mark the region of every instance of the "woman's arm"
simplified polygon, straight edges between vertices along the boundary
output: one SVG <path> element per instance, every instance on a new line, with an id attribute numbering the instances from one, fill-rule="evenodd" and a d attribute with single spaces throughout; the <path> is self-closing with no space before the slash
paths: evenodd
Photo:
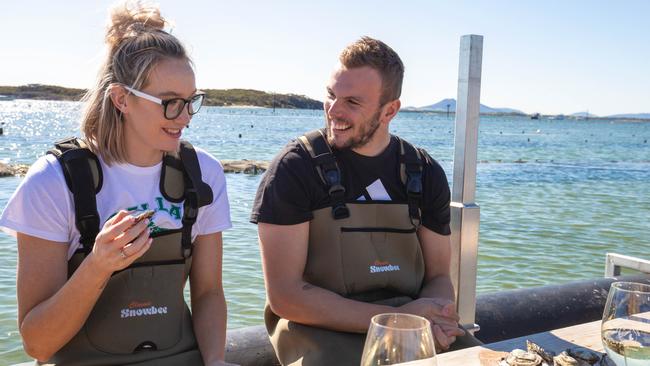
<path id="1" fill-rule="evenodd" d="M 17 237 L 18 245 L 17 293 L 18 301 L 18 317 L 19 327 L 26 353 L 40 361 L 46 361 L 70 340 L 82 327 L 102 291 L 105 284 L 113 272 L 125 268 L 143 254 L 150 245 L 146 221 L 130 228 L 134 219 L 123 211 L 106 223 L 97 237 L 93 250 L 80 265 L 71 278 L 67 279 L 67 255 L 68 245 L 19 233 Z M 128 242 L 133 242 L 129 247 L 123 248 Z M 121 250 L 125 251 L 127 258 L 121 255 Z"/>
<path id="2" fill-rule="evenodd" d="M 227 315 L 226 305 L 222 283 L 222 234 L 220 232 L 211 234 L 197 236 L 194 246 L 190 281 L 192 312 L 193 323 L 201 354 L 206 365 L 231 365 L 224 362 Z"/>

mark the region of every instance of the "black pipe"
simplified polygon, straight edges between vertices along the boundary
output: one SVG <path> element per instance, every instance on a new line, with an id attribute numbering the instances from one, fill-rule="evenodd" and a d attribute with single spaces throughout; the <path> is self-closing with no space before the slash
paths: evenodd
<path id="1" fill-rule="evenodd" d="M 614 278 L 604 278 L 572 282 L 560 285 L 554 285 L 524 289 L 503 291 L 477 296 L 476 322 L 482 329 L 474 335 L 485 343 L 489 343 L 583 323 L 601 319 L 610 285 L 615 281 L 626 281 L 641 282 L 650 284 L 650 275 L 639 275 L 635 276 L 622 276 Z"/>
<path id="2" fill-rule="evenodd" d="M 601 319 L 610 285 L 615 281 L 630 281 L 650 284 L 650 275 L 635 275 L 577 281 L 564 284 L 496 292 L 496 293 L 477 295 L 476 322 L 482 328 L 474 335 L 485 343 L 489 343 L 564 327 Z M 279 365 L 263 325 L 247 327 L 228 331 L 226 346 L 226 360 L 245 366 L 270 366 Z"/>
<path id="3" fill-rule="evenodd" d="M 226 348 L 226 361 L 235 363 L 244 366 L 272 366 L 279 365 L 266 331 L 265 326 L 260 325 L 258 326 L 251 326 L 227 331 Z"/>

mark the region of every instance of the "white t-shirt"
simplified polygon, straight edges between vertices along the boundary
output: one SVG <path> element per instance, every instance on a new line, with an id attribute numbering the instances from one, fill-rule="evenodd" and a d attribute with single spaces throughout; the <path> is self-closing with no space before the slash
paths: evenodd
<path id="1" fill-rule="evenodd" d="M 76 227 L 72 195 L 67 186 L 60 164 L 53 155 L 47 154 L 36 161 L 30 168 L 26 176 L 10 199 L 0 218 L 0 230 L 14 236 L 18 232 L 52 241 L 70 243 L 68 250 L 68 259 L 79 246 L 80 234 Z M 97 207 L 100 218 L 100 229 L 106 221 L 120 210 L 126 210 L 134 214 L 150 209 L 156 211 L 150 222 L 150 231 L 182 228 L 183 203 L 172 203 L 166 200 L 160 192 L 159 185 L 162 163 L 149 167 L 139 167 L 128 164 L 113 164 L 109 168 L 100 157 L 104 185 L 96 196 Z M 199 209 L 197 219 L 192 229 L 192 241 L 198 236 L 222 231 L 232 226 L 230 216 L 225 177 L 220 162 L 203 150 L 195 147 L 202 175 L 202 180 L 210 186 L 213 192 L 213 203 Z"/>

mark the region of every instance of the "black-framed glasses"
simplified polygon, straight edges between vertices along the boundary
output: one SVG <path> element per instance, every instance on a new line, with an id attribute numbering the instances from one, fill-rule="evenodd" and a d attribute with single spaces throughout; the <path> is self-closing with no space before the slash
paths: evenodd
<path id="1" fill-rule="evenodd" d="M 164 112 L 164 117 L 169 120 L 176 119 L 182 112 L 186 105 L 188 112 L 190 116 L 198 113 L 202 105 L 205 98 L 205 93 L 200 93 L 196 94 L 188 99 L 180 98 L 173 98 L 164 100 L 124 85 L 124 88 L 136 96 L 145 99 L 163 106 Z"/>

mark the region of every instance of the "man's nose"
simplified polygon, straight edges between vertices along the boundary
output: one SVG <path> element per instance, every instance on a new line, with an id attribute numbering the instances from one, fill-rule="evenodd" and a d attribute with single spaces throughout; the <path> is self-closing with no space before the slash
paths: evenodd
<path id="1" fill-rule="evenodd" d="M 328 113 L 331 119 L 332 117 L 336 118 L 341 116 L 342 109 L 341 106 L 341 101 L 337 99 L 333 99 L 329 104 Z"/>

